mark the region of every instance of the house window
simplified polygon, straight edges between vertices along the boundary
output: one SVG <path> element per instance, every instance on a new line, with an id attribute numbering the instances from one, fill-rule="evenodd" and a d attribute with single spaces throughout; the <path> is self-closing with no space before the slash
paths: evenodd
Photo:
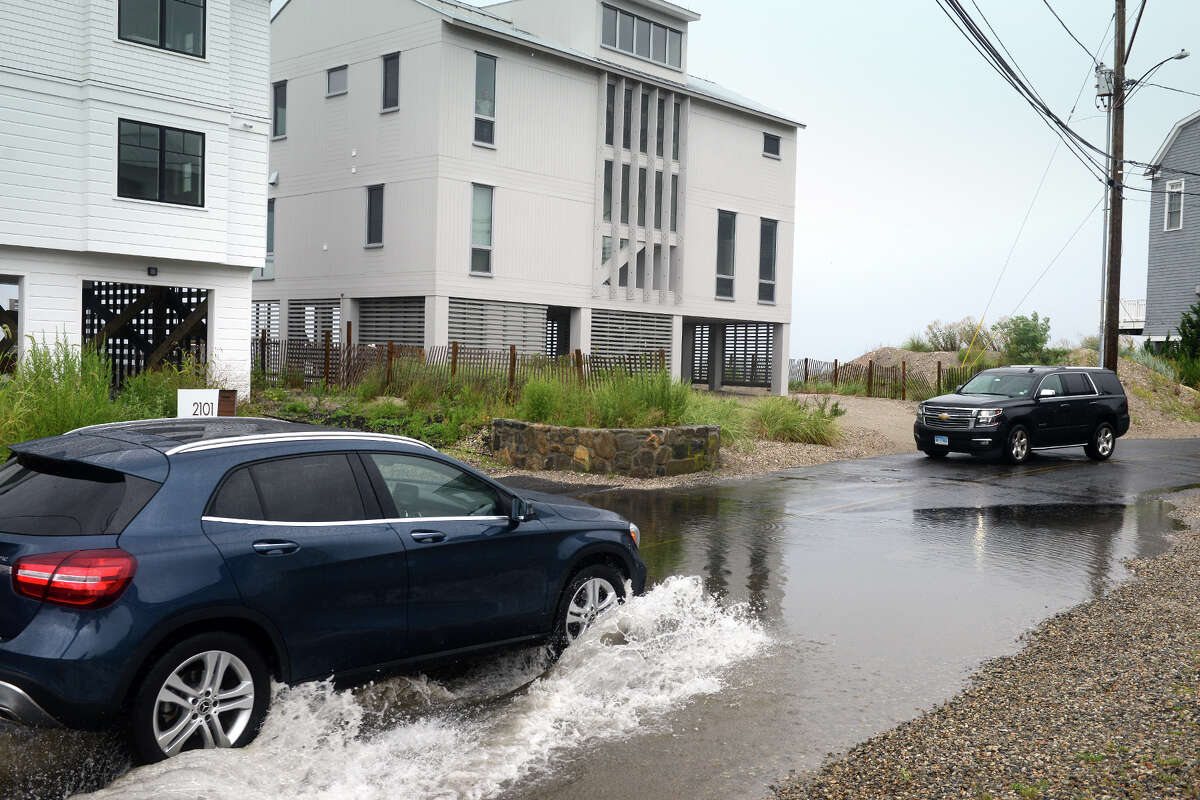
<path id="1" fill-rule="evenodd" d="M 610 223 L 612 219 L 613 161 L 605 161 L 604 167 L 603 206 L 603 220 Z"/>
<path id="2" fill-rule="evenodd" d="M 266 245 L 266 254 L 274 254 L 274 239 L 275 217 L 275 199 L 268 199 L 267 218 Z"/>
<path id="3" fill-rule="evenodd" d="M 632 142 L 631 136 L 632 128 L 633 90 L 628 88 L 625 90 L 624 103 L 623 134 L 623 148 L 627 150 L 631 150 Z"/>
<path id="4" fill-rule="evenodd" d="M 381 109 L 385 111 L 394 110 L 399 107 L 399 78 L 400 56 L 399 52 L 383 56 L 382 63 L 383 68 Z"/>
<path id="5" fill-rule="evenodd" d="M 384 241 L 383 219 L 384 199 L 384 185 L 378 185 L 367 187 L 367 227 L 366 246 L 382 246 Z"/>
<path id="6" fill-rule="evenodd" d="M 648 92 L 643 92 L 641 96 L 640 136 L 639 143 L 641 153 L 648 153 L 648 136 L 650 112 L 650 96 Z"/>
<path id="7" fill-rule="evenodd" d="M 734 253 L 736 218 L 736 213 L 727 211 L 718 211 L 718 230 L 716 280 L 716 298 L 733 300 L 734 292 Z"/>
<path id="8" fill-rule="evenodd" d="M 672 156 L 673 160 L 678 161 L 680 156 L 681 122 L 681 104 L 677 102 L 674 105 L 673 137 L 672 150 Z"/>
<path id="9" fill-rule="evenodd" d="M 1182 226 L 1184 180 L 1167 181 L 1166 188 L 1166 196 L 1164 230 L 1169 231 L 1180 230 Z"/>
<path id="10" fill-rule="evenodd" d="M 333 68 L 327 70 L 327 86 L 326 97 L 328 97 L 346 94 L 348 90 L 348 67 L 345 65 Z"/>
<path id="11" fill-rule="evenodd" d="M 645 227 L 646 223 L 647 187 L 647 168 L 639 168 L 638 195 L 638 226 Z"/>
<path id="12" fill-rule="evenodd" d="M 491 262 L 493 239 L 493 187 L 476 184 L 472 184 L 472 244 L 470 270 L 472 274 L 490 275 L 493 271 Z"/>
<path id="13" fill-rule="evenodd" d="M 781 140 L 779 136 L 767 133 L 763 134 L 763 155 L 769 157 L 776 158 L 780 158 L 781 154 Z"/>
<path id="14" fill-rule="evenodd" d="M 679 177 L 677 174 L 673 174 L 671 178 L 672 187 L 671 190 L 671 207 L 670 230 L 673 232 L 677 231 L 678 209 Z"/>
<path id="15" fill-rule="evenodd" d="M 272 133 L 273 137 L 278 138 L 286 136 L 287 130 L 287 81 L 281 81 L 273 84 L 273 126 Z"/>
<path id="16" fill-rule="evenodd" d="M 665 121 L 665 116 L 666 100 L 660 99 L 657 104 L 656 153 L 658 157 L 662 157 L 664 153 Z"/>
<path id="17" fill-rule="evenodd" d="M 628 164 L 622 164 L 621 214 L 620 215 L 622 224 L 628 224 L 630 219 L 631 191 L 631 166 Z"/>
<path id="18" fill-rule="evenodd" d="M 205 0 L 119 0 L 118 23 L 118 38 L 124 40 L 201 58 L 205 58 Z"/>
<path id="19" fill-rule="evenodd" d="M 614 144 L 615 109 L 615 98 L 616 88 L 615 84 L 609 83 L 607 86 L 605 128 L 605 144 L 611 146 Z"/>
<path id="20" fill-rule="evenodd" d="M 663 206 L 663 175 L 662 171 L 657 171 L 655 183 L 655 229 L 662 230 Z"/>
<path id="21" fill-rule="evenodd" d="M 496 108 L 495 95 L 496 73 L 496 58 L 488 55 L 476 53 L 475 112 L 474 142 L 493 146 L 495 142 L 495 122 Z"/>
<path id="22" fill-rule="evenodd" d="M 122 197 L 193 206 L 204 206 L 204 134 L 121 119 L 119 124 L 118 181 L 118 196 Z"/>
<path id="23" fill-rule="evenodd" d="M 760 260 L 758 300 L 764 303 L 775 303 L 775 295 L 777 242 L 777 221 L 763 218 L 760 224 Z"/>
<path id="24" fill-rule="evenodd" d="M 677 68 L 681 68 L 682 52 L 682 32 L 612 7 L 605 4 L 602 19 L 602 41 L 603 45 L 641 58 Z"/>

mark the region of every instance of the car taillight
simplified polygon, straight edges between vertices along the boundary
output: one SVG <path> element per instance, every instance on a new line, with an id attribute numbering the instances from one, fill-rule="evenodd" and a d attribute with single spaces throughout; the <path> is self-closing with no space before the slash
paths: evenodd
<path id="1" fill-rule="evenodd" d="M 12 566 L 13 587 L 17 593 L 36 599 L 80 608 L 98 608 L 106 606 L 117 600 L 133 578 L 137 562 L 133 556 L 121 549 L 105 549 L 50 553 L 19 558 Z"/>

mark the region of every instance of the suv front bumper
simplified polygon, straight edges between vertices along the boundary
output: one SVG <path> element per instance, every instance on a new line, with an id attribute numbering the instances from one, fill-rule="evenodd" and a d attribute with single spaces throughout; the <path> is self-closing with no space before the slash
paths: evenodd
<path id="1" fill-rule="evenodd" d="M 985 453 L 1003 446 L 1007 433 L 1007 425 L 992 426 L 967 430 L 948 430 L 929 428 L 918 421 L 914 423 L 914 440 L 918 449 L 923 450 L 945 448 L 951 452 L 968 453 Z M 945 436 L 949 444 L 935 444 L 935 437 Z"/>

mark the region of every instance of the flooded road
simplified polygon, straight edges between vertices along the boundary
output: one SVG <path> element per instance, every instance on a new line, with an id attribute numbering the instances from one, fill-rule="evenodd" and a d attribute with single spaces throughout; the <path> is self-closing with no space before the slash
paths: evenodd
<path id="1" fill-rule="evenodd" d="M 626 514 L 643 528 L 642 552 L 655 588 L 611 616 L 549 669 L 540 650 L 528 650 L 446 671 L 395 679 L 349 694 L 321 684 L 282 690 L 259 740 L 246 750 L 197 752 L 128 774 L 95 796 L 107 798 L 547 798 L 761 798 L 770 782 L 911 717 L 954 694 L 982 660 L 1015 651 L 1022 632 L 1055 613 L 1097 595 L 1126 576 L 1123 559 L 1156 555 L 1170 546 L 1168 508 L 1145 493 L 1200 482 L 1200 449 L 1195 442 L 1123 442 L 1115 461 L 1096 465 L 1072 454 L 1039 458 L 1018 469 L 954 458 L 940 463 L 908 455 L 834 464 L 701 489 L 591 494 L 585 500 Z M 106 781 L 102 760 L 68 774 L 94 787 Z M 51 797 L 81 783 L 60 783 L 54 793 L 48 772 L 31 773 Z M 15 768 L 0 738 L 5 769 Z"/>

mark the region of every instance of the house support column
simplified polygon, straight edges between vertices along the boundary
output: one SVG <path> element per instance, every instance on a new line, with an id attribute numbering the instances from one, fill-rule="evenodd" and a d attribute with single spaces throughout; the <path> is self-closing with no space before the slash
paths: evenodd
<path id="1" fill-rule="evenodd" d="M 725 323 L 712 322 L 709 327 L 709 390 L 718 391 L 723 388 L 723 376 L 725 333 Z"/>
<path id="2" fill-rule="evenodd" d="M 785 396 L 789 394 L 790 369 L 790 323 L 780 323 L 774 325 L 774 345 L 771 392 L 776 395 Z"/>
<path id="3" fill-rule="evenodd" d="M 360 304 L 358 300 L 342 295 L 340 299 L 340 321 L 341 327 L 340 338 L 347 346 L 357 344 L 360 338 L 359 331 L 359 312 Z M 350 326 L 350 337 L 346 336 L 348 322 Z"/>
<path id="4" fill-rule="evenodd" d="M 690 385 L 694 382 L 693 368 L 694 364 L 695 334 L 695 323 L 685 323 L 681 322 L 681 334 L 682 340 L 676 340 L 677 347 L 680 351 L 681 363 L 681 379 Z"/>
<path id="5" fill-rule="evenodd" d="M 672 345 L 669 351 L 669 365 L 671 378 L 675 380 L 681 380 L 683 376 L 682 371 L 683 356 L 682 347 L 684 326 L 682 315 L 672 315 L 671 339 Z"/>
<path id="6" fill-rule="evenodd" d="M 571 308 L 569 343 L 572 353 L 576 350 L 588 355 L 591 351 L 591 335 L 592 309 L 589 307 Z"/>
<path id="7" fill-rule="evenodd" d="M 427 350 L 436 347 L 444 347 L 449 345 L 449 333 L 448 329 L 449 315 L 449 296 L 426 296 L 425 301 L 424 326 L 424 345 Z"/>

